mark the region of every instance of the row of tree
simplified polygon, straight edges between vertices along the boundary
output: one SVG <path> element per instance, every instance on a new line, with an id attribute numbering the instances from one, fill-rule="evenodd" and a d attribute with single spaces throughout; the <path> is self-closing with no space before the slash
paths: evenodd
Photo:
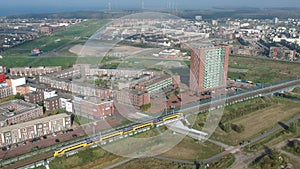
<path id="1" fill-rule="evenodd" d="M 220 128 L 227 133 L 231 132 L 232 130 L 238 133 L 240 133 L 244 131 L 245 129 L 245 127 L 244 126 L 240 124 L 241 125 L 235 124 L 234 124 L 227 122 L 229 123 L 224 123 L 220 122 L 219 125 Z"/>

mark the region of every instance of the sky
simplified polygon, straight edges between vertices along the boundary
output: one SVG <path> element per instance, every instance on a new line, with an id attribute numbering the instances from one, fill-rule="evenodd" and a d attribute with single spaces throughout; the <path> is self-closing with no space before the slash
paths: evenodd
<path id="1" fill-rule="evenodd" d="M 216 6 L 221 7 L 257 7 L 261 8 L 284 7 L 300 7 L 299 0 L 0 0 L 0 16 L 19 14 L 34 13 L 39 13 L 60 12 L 67 11 L 90 10 L 103 10 L 108 9 L 109 1 L 112 10 L 129 9 L 141 9 L 143 1 L 145 9 L 166 9 L 171 7 L 181 9 L 206 9 L 211 8 Z"/>

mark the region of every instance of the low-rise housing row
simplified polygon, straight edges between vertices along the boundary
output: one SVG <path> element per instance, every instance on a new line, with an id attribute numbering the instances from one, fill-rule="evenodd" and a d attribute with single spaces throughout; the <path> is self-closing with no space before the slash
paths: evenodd
<path id="1" fill-rule="evenodd" d="M 0 145 L 1 147 L 17 143 L 26 141 L 27 140 L 36 138 L 65 130 L 66 130 L 71 127 L 71 119 L 70 115 L 64 114 L 58 114 L 39 119 L 33 120 L 19 124 L 9 126 L 1 128 L 0 129 Z"/>
<path id="2" fill-rule="evenodd" d="M 22 67 L 10 68 L 10 72 L 11 76 L 29 77 L 44 75 L 56 72 L 61 72 L 62 69 L 61 66 L 54 66 L 52 67 Z"/>
<path id="3" fill-rule="evenodd" d="M 12 125 L 28 121 L 38 118 L 43 116 L 43 109 L 42 107 L 35 104 L 28 103 L 22 100 L 10 100 L 12 101 L 5 102 L 0 104 L 0 127 L 4 127 L 10 125 Z"/>

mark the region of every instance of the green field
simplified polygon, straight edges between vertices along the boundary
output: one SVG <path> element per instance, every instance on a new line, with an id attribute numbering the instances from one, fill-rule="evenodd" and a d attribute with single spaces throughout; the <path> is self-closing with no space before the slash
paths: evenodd
<path id="1" fill-rule="evenodd" d="M 229 121 L 230 123 L 239 125 L 243 125 L 245 129 L 243 132 L 239 133 L 232 131 L 228 133 L 222 130 L 218 127 L 215 132 L 212 136 L 212 139 L 220 141 L 230 145 L 236 145 L 243 141 L 245 141 L 259 135 L 263 132 L 270 129 L 278 124 L 278 122 L 282 122 L 289 119 L 294 116 L 300 113 L 300 107 L 299 102 L 281 98 L 277 98 L 273 98 L 270 106 L 254 111 L 238 118 L 232 117 L 232 120 Z"/>
<path id="2" fill-rule="evenodd" d="M 249 70 L 245 73 L 239 73 L 229 72 L 228 75 L 229 78 L 234 79 L 238 78 L 241 79 L 245 79 L 250 80 L 256 83 L 272 83 L 297 77 L 300 77 L 300 65 L 299 63 L 285 62 L 267 59 L 252 57 L 234 56 L 230 56 L 229 61 L 229 67 L 234 68 L 244 69 L 248 69 Z"/>
<path id="3" fill-rule="evenodd" d="M 104 25 L 110 21 L 108 20 L 89 20 L 79 24 L 73 25 L 65 30 L 57 32 L 49 36 L 44 36 L 34 40 L 26 42 L 25 43 L 9 49 L 1 53 L 0 54 L 5 57 L 1 61 L 1 65 L 5 65 L 9 68 L 13 67 L 34 66 L 61 66 L 65 68 L 73 65 L 77 59 L 76 55 L 69 52 L 68 50 L 73 46 L 77 44 L 84 44 L 88 39 L 91 36 L 99 30 Z M 38 48 L 44 53 L 38 57 L 30 57 L 31 52 L 34 48 Z"/>
<path id="4" fill-rule="evenodd" d="M 203 143 L 203 142 L 196 140 L 187 136 L 181 141 L 181 142 L 170 150 L 160 156 L 162 156 L 172 158 L 185 160 L 192 161 L 199 161 L 205 159 L 206 159 L 223 151 L 223 148 L 220 147 L 214 144 L 207 141 Z"/>

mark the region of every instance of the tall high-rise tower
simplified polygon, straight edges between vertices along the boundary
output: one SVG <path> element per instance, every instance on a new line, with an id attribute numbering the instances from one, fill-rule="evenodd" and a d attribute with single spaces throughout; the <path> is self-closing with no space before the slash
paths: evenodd
<path id="1" fill-rule="evenodd" d="M 190 89 L 198 93 L 209 91 L 215 88 L 221 87 L 226 85 L 228 66 L 228 62 L 230 51 L 230 46 L 209 46 L 205 47 L 195 48 L 191 50 L 190 71 Z"/>

